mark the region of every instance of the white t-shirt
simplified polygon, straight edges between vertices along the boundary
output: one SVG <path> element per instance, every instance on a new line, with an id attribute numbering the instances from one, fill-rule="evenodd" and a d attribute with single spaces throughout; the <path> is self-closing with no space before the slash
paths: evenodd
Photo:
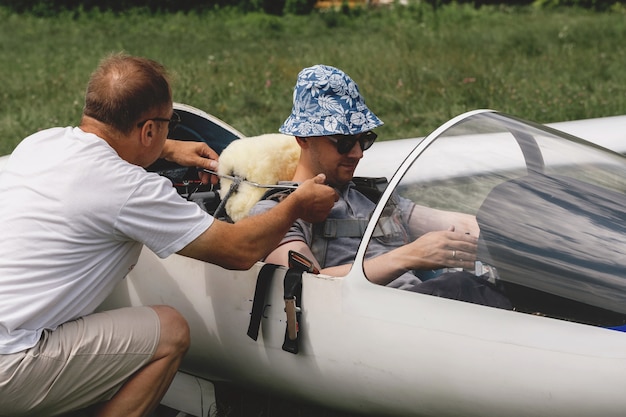
<path id="1" fill-rule="evenodd" d="M 163 258 L 177 252 L 205 231 L 214 219 L 195 204 L 180 197 L 168 179 L 125 161 L 103 140 L 78 128 L 49 128 L 28 137 L 15 149 L 0 176 L 0 354 L 12 353 L 34 346 L 44 328 L 53 329 L 65 322 L 93 312 L 115 286 L 135 266 L 143 244 Z"/>

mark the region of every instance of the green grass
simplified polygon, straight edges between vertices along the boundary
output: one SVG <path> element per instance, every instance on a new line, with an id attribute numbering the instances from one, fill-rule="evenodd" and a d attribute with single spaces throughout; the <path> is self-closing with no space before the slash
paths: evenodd
<path id="1" fill-rule="evenodd" d="M 275 132 L 290 111 L 293 84 L 300 69 L 319 62 L 343 68 L 358 83 L 369 107 L 386 123 L 378 131 L 382 140 L 425 135 L 452 116 L 477 108 L 491 108 L 543 123 L 626 113 L 626 47 L 626 19 L 625 12 L 597 13 L 581 10 L 538 10 L 531 8 L 484 8 L 476 10 L 466 6 L 445 6 L 435 13 L 426 5 L 415 4 L 409 7 L 354 12 L 350 15 L 334 13 L 279 17 L 254 14 L 242 15 L 226 11 L 203 14 L 148 14 L 138 10 L 119 15 L 108 13 L 68 13 L 54 17 L 19 16 L 0 9 L 0 154 L 9 153 L 23 137 L 43 128 L 79 123 L 84 90 L 89 75 L 103 56 L 116 50 L 149 57 L 164 63 L 174 75 L 174 100 L 195 106 L 226 121 L 247 135 Z"/>
<path id="2" fill-rule="evenodd" d="M 357 81 L 370 107 L 386 124 L 378 130 L 382 140 L 425 135 L 451 117 L 475 108 L 491 108 L 540 122 L 547 122 L 626 114 L 626 16 L 623 12 L 597 13 L 581 10 L 549 10 L 497 8 L 474 9 L 463 6 L 446 6 L 434 13 L 427 5 L 416 5 L 406 8 L 357 12 L 350 16 L 337 13 L 279 17 L 222 12 L 198 15 L 174 14 L 150 15 L 137 10 L 120 16 L 106 13 L 66 14 L 54 17 L 38 17 L 12 14 L 0 8 L 0 155 L 9 153 L 24 136 L 46 127 L 78 124 L 84 91 L 89 75 L 104 55 L 117 50 L 149 57 L 164 63 L 175 74 L 174 100 L 201 108 L 250 135 L 276 131 L 291 109 L 291 94 L 297 73 L 303 67 L 322 62 L 342 68 Z M 248 396 L 231 399 L 236 406 L 268 407 L 267 399 Z"/>

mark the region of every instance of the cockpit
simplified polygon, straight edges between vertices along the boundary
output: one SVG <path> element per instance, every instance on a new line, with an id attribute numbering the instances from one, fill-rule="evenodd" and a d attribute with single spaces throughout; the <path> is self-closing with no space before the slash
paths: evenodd
<path id="1" fill-rule="evenodd" d="M 621 330 L 626 330 L 626 160 L 623 155 L 553 129 L 492 111 L 474 111 L 452 119 L 416 145 L 389 181 L 364 233 L 361 252 L 365 254 L 388 201 L 396 194 L 424 207 L 465 213 L 475 216 L 480 229 L 476 267 L 472 272 L 490 270 L 495 285 L 511 300 L 514 311 Z M 170 136 L 176 139 L 205 141 L 220 154 L 233 140 L 243 137 L 240 132 L 207 114 L 188 106 L 177 104 L 175 108 L 183 122 Z M 222 202 L 218 187 L 199 184 L 195 171 L 160 160 L 148 169 L 169 177 L 182 196 L 199 204 L 210 213 L 215 213 Z"/>

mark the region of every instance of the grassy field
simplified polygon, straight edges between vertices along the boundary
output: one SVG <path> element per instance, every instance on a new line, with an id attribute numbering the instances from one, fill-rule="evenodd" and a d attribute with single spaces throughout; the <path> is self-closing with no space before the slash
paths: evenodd
<path id="1" fill-rule="evenodd" d="M 150 57 L 163 63 L 174 73 L 174 100 L 203 109 L 250 135 L 276 131 L 290 111 L 293 84 L 300 69 L 320 62 L 342 68 L 357 81 L 369 106 L 386 124 L 377 130 L 382 140 L 425 135 L 456 114 L 478 108 L 493 108 L 542 123 L 626 114 L 626 12 L 596 13 L 580 10 L 547 11 L 530 8 L 484 8 L 477 10 L 462 6 L 448 6 L 435 11 L 425 5 L 416 4 L 406 7 L 355 12 L 348 15 L 334 12 L 317 13 L 311 16 L 288 16 L 242 15 L 226 12 L 197 15 L 175 14 L 151 15 L 138 10 L 121 15 L 105 13 L 68 13 L 51 18 L 12 14 L 0 8 L 0 155 L 11 152 L 23 137 L 46 127 L 78 124 L 81 112 L 84 89 L 90 73 L 107 53 L 119 51 Z M 312 408 L 227 387 L 220 392 L 226 416 L 285 416 L 348 417 L 348 415 Z"/>
<path id="2" fill-rule="evenodd" d="M 581 10 L 542 11 L 534 9 L 484 8 L 477 10 L 462 6 L 449 6 L 434 11 L 426 5 L 409 6 L 348 13 L 328 12 L 305 16 L 240 15 L 223 11 L 199 15 L 171 14 L 151 15 L 137 10 L 121 15 L 105 13 L 69 13 L 54 17 L 18 16 L 0 8 L 0 144 L 0 154 L 9 153 L 24 136 L 46 127 L 77 124 L 81 113 L 83 92 L 90 73 L 104 55 L 117 50 L 149 57 L 164 63 L 174 75 L 174 100 L 201 108 L 249 135 L 276 131 L 290 110 L 292 87 L 299 69 L 319 62 L 342 68 L 357 81 L 371 109 L 386 123 L 378 131 L 382 140 L 425 135 L 454 115 L 477 108 L 493 108 L 543 123 L 626 113 L 626 47 L 626 14 L 622 12 L 600 14 Z"/>

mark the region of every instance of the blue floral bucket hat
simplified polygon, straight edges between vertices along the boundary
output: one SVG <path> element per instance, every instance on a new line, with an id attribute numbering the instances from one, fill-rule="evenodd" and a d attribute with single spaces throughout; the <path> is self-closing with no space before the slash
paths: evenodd
<path id="1" fill-rule="evenodd" d="M 293 94 L 293 108 L 291 114 L 279 129 L 280 133 L 302 137 L 334 135 L 353 135 L 369 131 L 384 124 L 372 111 L 367 108 L 356 83 L 344 72 L 334 67 L 323 65 L 316 65 L 305 69 L 299 73 Z"/>

